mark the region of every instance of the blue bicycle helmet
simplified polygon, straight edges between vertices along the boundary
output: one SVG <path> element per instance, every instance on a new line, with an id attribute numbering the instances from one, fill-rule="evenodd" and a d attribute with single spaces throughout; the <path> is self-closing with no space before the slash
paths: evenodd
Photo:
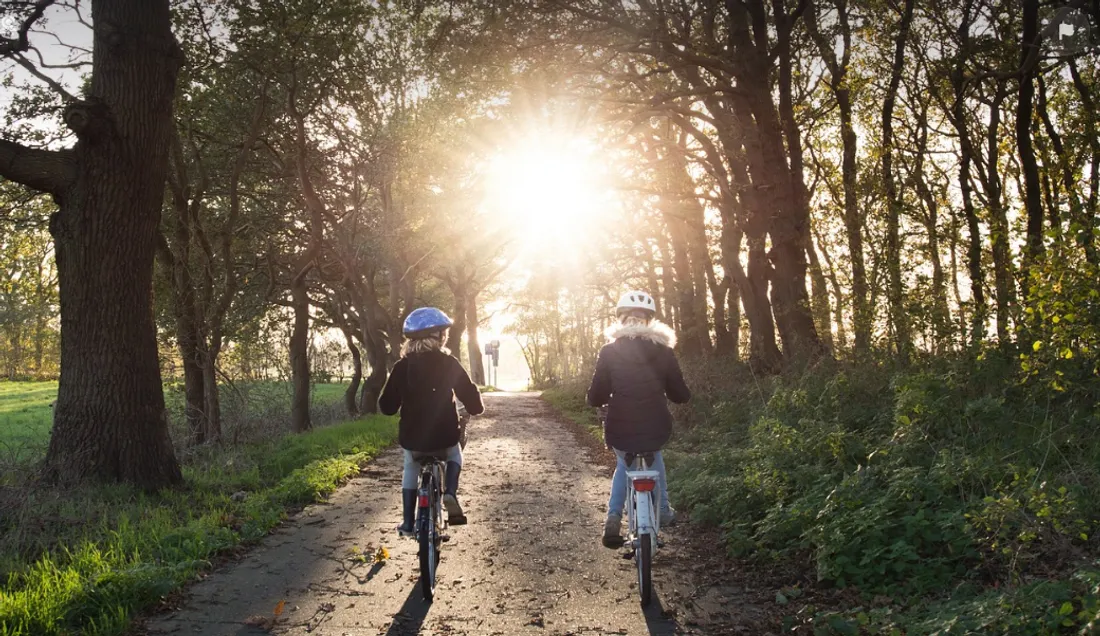
<path id="1" fill-rule="evenodd" d="M 452 326 L 454 322 L 444 313 L 435 307 L 423 307 L 410 312 L 404 323 L 403 332 L 406 337 L 413 338 L 426 336 L 432 333 L 441 331 Z"/>

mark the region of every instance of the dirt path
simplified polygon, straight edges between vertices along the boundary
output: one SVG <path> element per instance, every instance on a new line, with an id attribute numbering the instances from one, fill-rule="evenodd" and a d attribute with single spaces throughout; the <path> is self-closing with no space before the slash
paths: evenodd
<path id="1" fill-rule="evenodd" d="M 656 602 L 644 612 L 638 603 L 633 562 L 598 544 L 610 474 L 605 458 L 594 453 L 546 405 L 531 394 L 495 394 L 488 397 L 487 415 L 473 420 L 460 493 L 471 524 L 451 530 L 452 540 L 444 546 L 435 604 L 424 603 L 418 584 L 416 546 L 412 540 L 398 538 L 393 529 L 399 520 L 400 454 L 390 449 L 326 504 L 307 508 L 244 558 L 192 586 L 177 611 L 152 618 L 144 625 L 149 635 L 190 634 L 237 636 L 268 633 L 267 629 L 249 625 L 250 616 L 270 617 L 280 600 L 285 608 L 272 632 L 279 634 L 371 635 L 440 634 L 764 634 L 765 617 L 750 595 L 723 577 L 721 561 L 701 558 L 716 547 L 693 536 L 689 525 L 663 531 L 666 547 L 658 554 L 654 569 Z M 383 545 L 390 558 L 380 565 L 366 558 Z"/>

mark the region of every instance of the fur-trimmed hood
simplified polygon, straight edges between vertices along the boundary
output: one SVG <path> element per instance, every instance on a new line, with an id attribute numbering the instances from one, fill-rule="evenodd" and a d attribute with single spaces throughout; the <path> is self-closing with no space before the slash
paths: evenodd
<path id="1" fill-rule="evenodd" d="M 634 325 L 627 326 L 620 324 L 614 324 L 605 331 L 605 335 L 611 342 L 623 338 L 634 338 L 647 340 L 674 349 L 676 342 L 676 334 L 670 327 L 659 321 L 654 320 L 648 326 Z"/>

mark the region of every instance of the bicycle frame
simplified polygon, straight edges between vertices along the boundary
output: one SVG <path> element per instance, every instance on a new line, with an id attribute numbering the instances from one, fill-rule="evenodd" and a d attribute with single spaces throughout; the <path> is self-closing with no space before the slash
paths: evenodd
<path id="1" fill-rule="evenodd" d="M 628 515 L 629 540 L 631 548 L 638 550 L 641 536 L 648 535 L 652 552 L 656 552 L 658 545 L 657 538 L 659 530 L 660 518 L 658 513 L 660 506 L 659 472 L 649 469 L 644 458 L 637 455 L 632 466 L 628 468 L 626 474 L 629 482 Z"/>

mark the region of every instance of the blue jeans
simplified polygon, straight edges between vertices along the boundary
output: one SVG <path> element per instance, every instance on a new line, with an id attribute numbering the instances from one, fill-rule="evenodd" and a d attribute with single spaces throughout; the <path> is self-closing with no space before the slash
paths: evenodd
<path id="1" fill-rule="evenodd" d="M 403 448 L 404 460 L 402 483 L 402 489 L 416 489 L 418 486 L 420 466 L 416 459 L 423 456 L 445 456 L 447 462 L 454 462 L 461 466 L 462 464 L 462 454 L 460 446 L 457 444 L 449 448 L 427 453 L 411 451 Z"/>
<path id="2" fill-rule="evenodd" d="M 617 514 L 623 517 L 629 486 L 629 481 L 626 473 L 628 468 L 625 462 L 625 452 L 617 449 L 611 449 L 616 453 L 617 463 L 612 480 L 610 496 L 608 504 L 608 515 Z M 662 453 L 658 450 L 654 456 L 653 462 L 648 469 L 657 471 L 659 475 L 658 479 L 660 492 L 660 505 L 661 511 L 668 512 L 670 508 L 667 490 L 667 483 Z"/>

